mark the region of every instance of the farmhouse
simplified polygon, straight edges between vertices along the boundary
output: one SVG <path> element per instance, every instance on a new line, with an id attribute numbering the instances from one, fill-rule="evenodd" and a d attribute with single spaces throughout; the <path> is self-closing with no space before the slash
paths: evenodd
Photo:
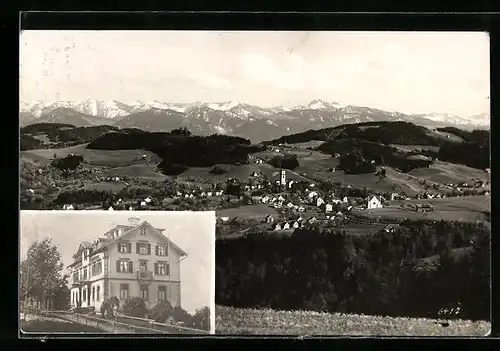
<path id="1" fill-rule="evenodd" d="M 273 223 L 274 221 L 274 217 L 271 215 L 267 215 L 265 218 L 266 223 Z"/>
<path id="2" fill-rule="evenodd" d="M 394 233 L 397 229 L 400 226 L 396 224 L 390 224 L 388 225 L 384 228 L 384 229 L 386 233 Z"/>
<path id="3" fill-rule="evenodd" d="M 429 204 L 417 204 L 415 207 L 417 212 L 429 212 L 433 210 L 433 207 Z"/>
<path id="4" fill-rule="evenodd" d="M 274 223 L 272 227 L 273 229 L 273 230 L 277 231 L 282 229 L 282 228 L 280 223 L 275 223 L 275 225 Z"/>
<path id="5" fill-rule="evenodd" d="M 332 212 L 333 208 L 332 204 L 326 204 L 325 208 L 325 212 L 328 213 Z"/>
<path id="6" fill-rule="evenodd" d="M 74 208 L 72 204 L 65 204 L 63 207 L 64 210 L 74 210 Z"/>
<path id="7" fill-rule="evenodd" d="M 318 206 L 318 207 L 324 204 L 325 202 L 322 198 L 318 198 L 316 201 L 316 206 Z"/>
<path id="8" fill-rule="evenodd" d="M 367 208 L 370 209 L 382 208 L 382 202 L 380 198 L 376 196 L 374 196 L 368 201 Z"/>
<path id="9" fill-rule="evenodd" d="M 70 273 L 70 302 L 72 307 L 92 307 L 99 309 L 104 299 L 117 296 L 121 303 L 130 296 L 138 296 L 145 300 L 146 305 L 149 309 L 161 300 L 169 301 L 173 306 L 180 306 L 181 294 L 180 262 L 187 254 L 163 234 L 164 229 L 156 228 L 146 221 L 140 223 L 138 218 L 130 218 L 128 225 L 118 225 L 92 242 L 82 242 L 73 256 L 74 262 L 68 266 Z"/>
<path id="10" fill-rule="evenodd" d="M 397 193 L 391 193 L 390 198 L 391 201 L 395 201 L 396 200 L 401 199 L 401 195 Z"/>

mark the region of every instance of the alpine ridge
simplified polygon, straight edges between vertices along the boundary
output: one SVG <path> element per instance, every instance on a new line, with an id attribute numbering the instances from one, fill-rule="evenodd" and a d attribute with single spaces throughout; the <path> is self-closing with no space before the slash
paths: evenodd
<path id="1" fill-rule="evenodd" d="M 345 124 L 384 121 L 405 121 L 431 128 L 450 126 L 459 127 L 463 129 L 489 128 L 490 114 L 480 114 L 466 118 L 445 114 L 433 113 L 409 114 L 387 111 L 366 107 L 347 105 L 316 99 L 307 104 L 290 108 L 281 106 L 262 107 L 237 101 L 178 103 L 159 101 L 136 101 L 129 104 L 114 100 L 98 100 L 86 99 L 77 101 L 36 101 L 32 103 L 20 103 L 20 126 L 46 122 L 71 124 L 77 126 L 103 125 L 113 125 L 119 127 L 132 127 L 152 131 L 168 131 L 180 127 L 186 127 L 199 135 L 224 134 L 244 137 L 256 142 L 273 139 L 288 134 L 297 133 L 312 129 L 321 129 Z"/>

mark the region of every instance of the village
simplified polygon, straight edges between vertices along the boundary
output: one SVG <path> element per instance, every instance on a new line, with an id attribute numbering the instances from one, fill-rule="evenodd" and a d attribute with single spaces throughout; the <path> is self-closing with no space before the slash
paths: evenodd
<path id="1" fill-rule="evenodd" d="M 252 171 L 246 179 L 226 176 L 210 179 L 178 176 L 162 181 L 147 179 L 135 176 L 124 176 L 110 175 L 101 167 L 84 165 L 73 172 L 71 176 L 63 177 L 49 167 L 39 168 L 32 172 L 32 184 L 38 184 L 45 177 L 62 189 L 72 189 L 61 193 L 51 205 L 51 209 L 66 210 L 168 210 L 172 211 L 193 210 L 216 210 L 218 227 L 241 221 L 252 221 L 248 225 L 263 232 L 289 232 L 315 223 L 329 227 L 345 228 L 350 224 L 363 222 L 367 224 L 384 223 L 389 227 L 400 222 L 406 218 L 409 211 L 424 215 L 434 210 L 433 205 L 423 200 L 433 200 L 474 195 L 482 195 L 489 196 L 490 182 L 475 179 L 457 184 L 442 184 L 438 187 L 428 186 L 426 191 L 409 196 L 402 192 L 391 192 L 383 193 L 346 184 L 333 184 L 327 181 L 313 180 L 309 177 L 282 169 L 271 168 L 272 173 L 264 172 L 269 166 L 263 158 L 249 154 L 249 163 L 260 166 L 260 171 Z M 40 196 L 40 192 L 43 187 L 24 189 L 24 196 L 31 197 Z M 399 211 L 397 218 L 386 218 L 380 209 L 395 209 Z M 79 193 L 83 194 L 92 190 L 100 192 L 100 196 L 90 195 L 81 200 Z M 381 213 L 376 220 L 367 221 L 362 217 L 374 217 L 377 213 Z M 280 153 L 281 149 L 271 148 L 271 153 Z M 333 167 L 328 172 L 336 172 L 337 168 Z"/>

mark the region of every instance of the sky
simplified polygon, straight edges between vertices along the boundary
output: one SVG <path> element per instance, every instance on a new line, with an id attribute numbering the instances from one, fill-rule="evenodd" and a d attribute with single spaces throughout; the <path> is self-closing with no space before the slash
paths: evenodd
<path id="1" fill-rule="evenodd" d="M 482 32 L 421 32 L 249 31 L 232 32 L 202 31 L 23 31 L 20 40 L 20 94 L 22 103 L 30 103 L 37 100 L 116 100 L 126 103 L 156 100 L 170 102 L 219 102 L 232 100 L 263 106 L 296 106 L 318 99 L 348 105 L 364 106 L 405 113 L 447 113 L 463 117 L 489 112 L 490 75 L 489 70 L 489 35 Z"/>
<path id="2" fill-rule="evenodd" d="M 139 217 L 141 222 L 146 221 L 159 228 L 166 229 L 164 233 L 189 255 L 181 263 L 181 306 L 190 313 L 194 313 L 196 309 L 208 306 L 214 312 L 215 294 L 215 213 L 210 211 L 200 212 L 185 212 L 175 211 L 169 212 L 151 211 L 141 212 L 115 211 L 21 211 L 20 224 L 21 231 L 20 240 L 20 256 L 21 260 L 25 258 L 29 246 L 36 241 L 49 237 L 58 248 L 65 266 L 72 262 L 72 255 L 76 252 L 81 241 L 91 241 L 118 224 L 128 224 L 128 217 Z"/>

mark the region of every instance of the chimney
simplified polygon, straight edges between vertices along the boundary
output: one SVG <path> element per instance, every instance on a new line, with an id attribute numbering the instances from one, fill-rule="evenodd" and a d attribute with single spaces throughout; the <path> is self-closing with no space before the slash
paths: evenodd
<path id="1" fill-rule="evenodd" d="M 130 217 L 129 219 L 128 217 L 129 224 L 132 226 L 137 226 L 139 223 L 140 219 L 137 217 Z"/>

